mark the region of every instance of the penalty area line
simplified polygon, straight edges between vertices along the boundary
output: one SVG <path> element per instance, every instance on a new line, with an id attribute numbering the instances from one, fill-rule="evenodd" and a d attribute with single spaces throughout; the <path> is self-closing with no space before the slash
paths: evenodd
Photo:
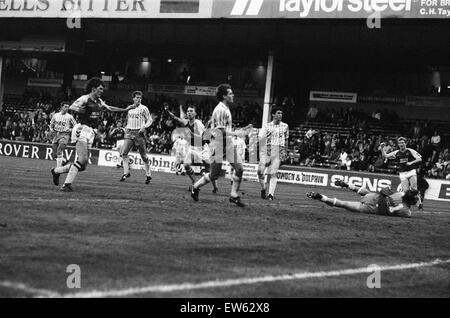
<path id="1" fill-rule="evenodd" d="M 140 287 L 118 290 L 114 290 L 83 292 L 63 295 L 63 297 L 72 298 L 92 298 L 115 297 L 123 297 L 133 295 L 149 293 L 163 293 L 179 291 L 186 291 L 200 289 L 227 287 L 241 285 L 247 285 L 263 283 L 284 281 L 308 279 L 314 278 L 335 277 L 367 273 L 373 273 L 374 269 L 370 267 L 364 267 L 360 268 L 329 271 L 309 272 L 304 272 L 282 275 L 257 277 L 209 281 L 198 283 L 190 283 L 159 285 L 152 285 L 144 287 Z M 437 259 L 429 262 L 423 262 L 402 264 L 386 266 L 379 266 L 376 270 L 385 271 L 395 271 L 435 266 L 450 263 L 450 259 L 444 260 Z"/>

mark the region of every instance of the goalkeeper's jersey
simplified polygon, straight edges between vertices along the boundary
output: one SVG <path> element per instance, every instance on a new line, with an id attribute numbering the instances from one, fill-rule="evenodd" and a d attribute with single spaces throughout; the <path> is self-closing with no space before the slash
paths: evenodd
<path id="1" fill-rule="evenodd" d="M 392 207 L 396 207 L 396 211 L 394 213 L 390 213 L 378 207 L 378 201 L 381 195 L 376 192 L 370 192 L 362 197 L 361 202 L 362 203 L 376 208 L 377 214 L 389 216 L 406 216 L 411 214 L 409 207 L 404 204 L 402 200 L 403 194 L 402 192 L 396 192 L 388 196 L 392 202 Z"/>

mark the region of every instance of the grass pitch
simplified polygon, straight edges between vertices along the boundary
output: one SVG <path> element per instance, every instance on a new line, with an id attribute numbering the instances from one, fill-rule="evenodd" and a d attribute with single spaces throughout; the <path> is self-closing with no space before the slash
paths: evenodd
<path id="1" fill-rule="evenodd" d="M 119 182 L 122 171 L 114 168 L 91 166 L 77 177 L 73 193 L 63 193 L 53 184 L 50 172 L 53 162 L 4 157 L 0 157 L 0 297 L 69 296 L 76 294 L 83 296 L 177 297 L 450 297 L 450 263 L 381 272 L 381 289 L 370 289 L 365 285 L 369 273 L 341 274 L 343 270 L 366 267 L 371 264 L 386 266 L 450 259 L 450 203 L 431 201 L 425 202 L 425 213 L 416 212 L 411 219 L 404 219 L 354 213 L 332 208 L 306 198 L 307 187 L 278 183 L 275 202 L 259 199 L 259 184 L 250 182 L 243 182 L 243 201 L 249 205 L 244 210 L 228 203 L 229 180 L 219 180 L 219 194 L 213 194 L 209 185 L 200 190 L 200 202 L 193 202 L 187 189 L 189 183 L 187 177 L 156 173 L 150 185 L 145 185 L 144 171 L 132 171 L 132 177 L 123 183 Z M 329 271 L 337 271 L 337 275 L 261 281 L 244 284 L 244 279 Z M 68 264 L 78 264 L 81 269 L 81 289 L 69 289 L 66 284 Z M 316 188 L 319 192 L 344 199 L 359 200 L 356 194 L 343 190 Z M 226 285 L 222 282 L 237 279 L 237 284 Z M 218 284 L 197 285 L 211 280 Z"/>

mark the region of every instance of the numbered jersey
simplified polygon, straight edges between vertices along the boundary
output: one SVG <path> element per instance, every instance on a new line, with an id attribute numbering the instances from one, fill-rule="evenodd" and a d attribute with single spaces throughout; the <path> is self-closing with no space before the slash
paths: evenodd
<path id="1" fill-rule="evenodd" d="M 100 118 L 100 113 L 103 106 L 104 102 L 100 99 L 95 100 L 88 95 L 84 95 L 74 102 L 74 105 L 80 108 L 82 111 L 78 113 L 78 119 L 80 124 L 86 125 L 91 127 L 95 127 L 97 125 Z"/>

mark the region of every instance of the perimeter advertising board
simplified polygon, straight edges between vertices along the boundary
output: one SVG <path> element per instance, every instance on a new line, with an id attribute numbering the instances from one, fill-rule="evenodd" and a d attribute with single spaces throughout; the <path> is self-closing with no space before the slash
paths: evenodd
<path id="1" fill-rule="evenodd" d="M 181 0 L 41 0 L 1 0 L 0 5 L 0 18 L 5 17 L 29 18 L 33 17 L 40 18 L 107 18 L 140 19 L 155 19 L 180 18 L 187 19 L 222 18 L 278 18 L 339 19 L 365 19 L 377 12 L 381 18 L 437 18 L 441 19 L 450 17 L 450 0 Z"/>

